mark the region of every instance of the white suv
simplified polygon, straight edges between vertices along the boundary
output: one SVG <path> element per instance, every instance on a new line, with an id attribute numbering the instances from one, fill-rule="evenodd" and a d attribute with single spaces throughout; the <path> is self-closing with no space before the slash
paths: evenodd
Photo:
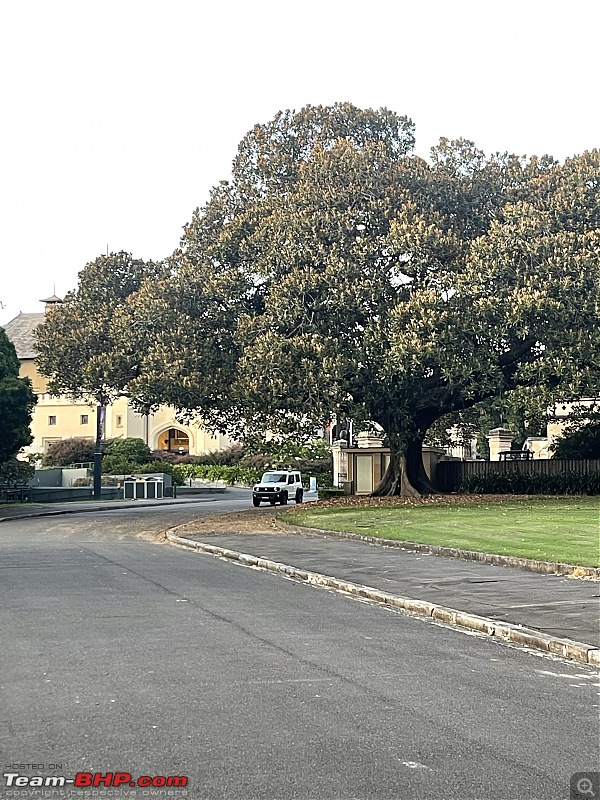
<path id="1" fill-rule="evenodd" d="M 303 502 L 303 490 L 300 472 L 283 470 L 265 472 L 259 483 L 253 486 L 253 505 L 256 507 L 260 506 L 261 501 L 268 501 L 272 506 L 278 502 L 282 504 L 287 504 L 288 500 L 294 500 L 297 504 Z"/>

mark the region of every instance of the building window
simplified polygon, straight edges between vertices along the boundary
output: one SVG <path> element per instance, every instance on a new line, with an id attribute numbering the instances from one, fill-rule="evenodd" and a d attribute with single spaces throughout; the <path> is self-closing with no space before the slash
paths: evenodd
<path id="1" fill-rule="evenodd" d="M 85 414 L 81 414 L 83 415 L 80 415 L 80 424 L 85 425 L 87 425 L 89 422 L 89 415 Z"/>
<path id="2" fill-rule="evenodd" d="M 56 425 L 56 419 L 57 419 L 55 415 L 50 415 L 48 418 L 48 425 L 53 426 L 51 425 Z"/>
<path id="3" fill-rule="evenodd" d="M 123 423 L 122 422 L 122 415 L 116 415 L 116 427 L 122 427 Z"/>

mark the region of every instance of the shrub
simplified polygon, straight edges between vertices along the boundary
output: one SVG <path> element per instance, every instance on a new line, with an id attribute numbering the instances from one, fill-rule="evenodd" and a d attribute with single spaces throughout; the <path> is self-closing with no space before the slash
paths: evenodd
<path id="1" fill-rule="evenodd" d="M 137 472 L 141 465 L 121 457 L 105 455 L 102 461 L 102 473 L 112 475 L 120 475 Z"/>
<path id="2" fill-rule="evenodd" d="M 184 484 L 185 475 L 183 474 L 181 466 L 172 464 L 165 461 L 152 461 L 137 468 L 134 471 L 138 474 L 165 473 L 171 475 L 174 485 L 180 486 Z"/>
<path id="3" fill-rule="evenodd" d="M 271 457 L 265 454 L 254 454 L 252 455 L 245 455 L 240 462 L 240 466 L 264 471 L 268 469 L 272 461 Z"/>
<path id="4" fill-rule="evenodd" d="M 462 493 L 485 494 L 527 494 L 568 495 L 600 495 L 600 471 L 586 473 L 571 472 L 552 474 L 539 474 L 515 472 L 511 473 L 490 473 L 486 475 L 471 476 L 460 484 L 457 491 Z"/>
<path id="5" fill-rule="evenodd" d="M 185 478 L 197 478 L 209 481 L 223 481 L 230 485 L 238 484 L 246 486 L 251 486 L 259 480 L 264 470 L 251 469 L 239 466 L 197 465 L 180 465 L 178 468 Z"/>
<path id="6" fill-rule="evenodd" d="M 306 441 L 300 441 L 291 437 L 287 437 L 280 439 L 276 438 L 267 440 L 259 435 L 247 435 L 244 442 L 246 456 L 257 455 L 263 455 L 269 457 L 270 463 L 278 466 L 295 466 L 296 459 L 311 460 L 328 459 L 331 455 L 330 447 L 325 440 L 316 438 Z"/>
<path id="7" fill-rule="evenodd" d="M 88 439 L 77 437 L 76 437 L 55 442 L 49 445 L 48 452 L 43 456 L 42 465 L 50 467 L 62 467 L 77 463 L 84 463 L 93 462 L 94 458 L 95 443 Z"/>
<path id="8" fill-rule="evenodd" d="M 241 462 L 245 455 L 245 451 L 242 445 L 236 443 L 225 449 L 217 451 L 212 451 L 204 455 L 195 457 L 195 463 L 202 465 L 235 466 Z"/>
<path id="9" fill-rule="evenodd" d="M 140 466 L 146 464 L 152 460 L 152 455 L 149 447 L 145 444 L 143 440 L 138 438 L 124 438 L 122 439 L 113 439 L 106 444 L 102 464 L 102 472 L 105 474 L 122 474 L 140 472 Z"/>
<path id="10" fill-rule="evenodd" d="M 34 466 L 25 461 L 22 461 L 15 458 L 11 458 L 4 462 L 0 463 L 0 486 L 20 485 L 25 484 L 33 477 L 35 470 Z"/>
<path id="11" fill-rule="evenodd" d="M 320 500 L 344 496 L 344 489 L 335 487 L 319 487 L 318 492 L 318 499 Z"/>
<path id="12" fill-rule="evenodd" d="M 119 480 L 113 476 L 107 475 L 103 475 L 101 479 L 101 485 L 104 487 L 117 487 L 119 484 Z M 89 477 L 87 478 L 79 478 L 73 481 L 72 486 L 75 487 L 88 487 L 92 486 L 93 482 L 93 478 Z"/>
<path id="13" fill-rule="evenodd" d="M 154 450 L 150 452 L 152 461 L 160 461 L 175 465 L 200 464 L 202 457 L 200 456 L 192 456 L 188 454 L 182 454 L 158 450 Z"/>
<path id="14" fill-rule="evenodd" d="M 125 459 L 133 463 L 143 464 L 149 462 L 152 458 L 152 454 L 147 444 L 141 438 L 118 438 L 110 441 L 106 444 L 104 449 L 105 457 L 112 457 Z"/>
<path id="15" fill-rule="evenodd" d="M 574 424 L 566 429 L 563 435 L 553 444 L 552 453 L 552 459 L 600 459 L 600 421 L 597 414 L 594 419 L 579 424 L 578 428 Z"/>

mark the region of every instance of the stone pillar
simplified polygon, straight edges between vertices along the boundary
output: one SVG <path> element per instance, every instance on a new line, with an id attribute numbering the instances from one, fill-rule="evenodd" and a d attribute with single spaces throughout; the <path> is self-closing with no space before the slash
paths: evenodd
<path id="1" fill-rule="evenodd" d="M 333 442 L 332 446 L 333 466 L 333 486 L 341 488 L 343 483 L 348 480 L 348 456 L 347 452 L 348 442 L 344 439 L 340 439 Z"/>
<path id="2" fill-rule="evenodd" d="M 549 443 L 549 439 L 546 437 L 528 437 L 523 448 L 527 449 L 533 453 L 533 459 L 549 459 L 550 455 L 548 451 Z"/>
<path id="3" fill-rule="evenodd" d="M 367 432 L 360 432 L 357 437 L 357 448 L 378 448 L 382 447 L 383 442 L 382 438 Z"/>
<path id="4" fill-rule="evenodd" d="M 500 453 L 510 451 L 512 447 L 512 442 L 515 435 L 511 430 L 498 427 L 491 430 L 486 437 L 489 443 L 490 455 L 490 461 L 500 461 Z"/>

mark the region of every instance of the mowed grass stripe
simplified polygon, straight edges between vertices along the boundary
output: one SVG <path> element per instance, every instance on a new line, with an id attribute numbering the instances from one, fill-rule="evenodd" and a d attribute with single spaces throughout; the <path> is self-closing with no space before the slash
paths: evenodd
<path id="1" fill-rule="evenodd" d="M 452 504 L 429 506 L 330 507 L 291 511 L 284 515 L 285 521 L 305 526 L 378 537 L 458 548 L 482 552 L 589 566 L 600 566 L 600 497 L 562 497 L 553 498 L 514 500 L 489 504 L 468 502 L 463 505 L 454 500 Z"/>

